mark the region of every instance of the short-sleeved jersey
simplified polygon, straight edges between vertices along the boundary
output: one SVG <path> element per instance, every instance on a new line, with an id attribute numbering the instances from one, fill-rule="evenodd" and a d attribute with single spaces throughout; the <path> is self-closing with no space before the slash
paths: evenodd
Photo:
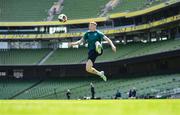
<path id="1" fill-rule="evenodd" d="M 88 43 L 88 49 L 91 50 L 95 49 L 96 48 L 95 44 L 97 40 L 98 41 L 101 43 L 102 39 L 104 38 L 104 34 L 101 32 L 97 30 L 95 31 L 88 31 L 84 34 L 83 39 L 84 37 L 84 41 Z"/>

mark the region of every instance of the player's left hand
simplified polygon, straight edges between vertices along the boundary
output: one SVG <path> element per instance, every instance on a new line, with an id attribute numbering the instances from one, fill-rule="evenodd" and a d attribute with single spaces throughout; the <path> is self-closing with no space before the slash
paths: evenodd
<path id="1" fill-rule="evenodd" d="M 112 47 L 113 52 L 116 52 L 116 48 L 117 47 L 113 46 Z"/>

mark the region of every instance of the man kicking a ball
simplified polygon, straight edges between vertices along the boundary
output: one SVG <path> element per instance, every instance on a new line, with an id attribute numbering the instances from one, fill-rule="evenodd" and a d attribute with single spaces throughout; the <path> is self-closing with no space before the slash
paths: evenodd
<path id="1" fill-rule="evenodd" d="M 97 57 L 101 55 L 102 55 L 103 51 L 101 44 L 102 39 L 106 40 L 111 46 L 113 51 L 116 52 L 116 48 L 112 41 L 106 36 L 102 33 L 100 31 L 96 30 L 97 24 L 96 22 L 90 22 L 89 25 L 89 29 L 79 41 L 75 42 L 68 43 L 70 47 L 74 45 L 80 45 L 82 43 L 87 42 L 88 44 L 88 60 L 86 64 L 86 71 L 92 74 L 98 75 L 99 76 L 105 81 L 107 81 L 107 79 L 105 75 L 104 76 L 104 71 L 100 71 L 96 70 L 93 66 Z"/>

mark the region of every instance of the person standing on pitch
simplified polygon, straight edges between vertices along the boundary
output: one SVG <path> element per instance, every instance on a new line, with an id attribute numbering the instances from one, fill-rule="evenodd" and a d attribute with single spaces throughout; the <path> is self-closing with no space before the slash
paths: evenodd
<path id="1" fill-rule="evenodd" d="M 70 95 L 71 95 L 70 89 L 67 89 L 66 95 L 68 100 L 70 99 Z"/>
<path id="2" fill-rule="evenodd" d="M 90 83 L 91 89 L 91 99 L 95 99 L 95 89 L 93 83 Z"/>
<path id="3" fill-rule="evenodd" d="M 104 71 L 99 71 L 93 67 L 96 59 L 98 56 L 102 55 L 103 51 L 103 49 L 101 43 L 101 42 L 103 39 L 107 41 L 110 45 L 113 51 L 116 52 L 116 48 L 112 41 L 106 36 L 101 32 L 96 29 L 97 25 L 97 23 L 95 22 L 90 22 L 89 25 L 89 29 L 79 41 L 73 42 L 72 42 L 68 44 L 69 46 L 70 47 L 74 45 L 80 45 L 82 43 L 87 42 L 88 44 L 88 59 L 86 63 L 86 71 L 92 74 L 98 75 L 99 76 L 105 81 L 107 81 L 107 77 L 104 75 Z"/>

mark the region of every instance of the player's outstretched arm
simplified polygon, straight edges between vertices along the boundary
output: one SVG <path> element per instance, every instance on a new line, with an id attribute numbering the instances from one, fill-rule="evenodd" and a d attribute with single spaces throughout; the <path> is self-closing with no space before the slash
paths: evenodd
<path id="1" fill-rule="evenodd" d="M 116 47 L 110 39 L 106 36 L 104 36 L 104 40 L 105 40 L 110 44 L 113 51 L 116 52 Z"/>
<path id="2" fill-rule="evenodd" d="M 79 45 L 84 42 L 83 36 L 81 39 L 75 42 L 71 42 L 67 45 L 69 45 L 69 47 L 76 45 Z"/>

